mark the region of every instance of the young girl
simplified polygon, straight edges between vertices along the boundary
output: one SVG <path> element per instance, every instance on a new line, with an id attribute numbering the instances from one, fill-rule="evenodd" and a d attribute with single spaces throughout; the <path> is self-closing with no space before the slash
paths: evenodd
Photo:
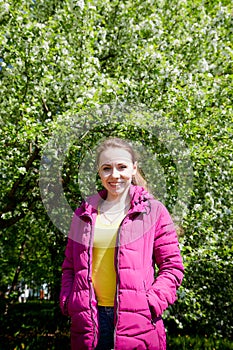
<path id="1" fill-rule="evenodd" d="M 84 349 L 145 350 L 166 350 L 166 339 L 164 327 L 161 315 L 166 308 L 176 300 L 176 290 L 180 286 L 183 276 L 183 267 L 176 234 L 172 220 L 166 208 L 150 194 L 146 190 L 146 183 L 138 169 L 134 150 L 130 144 L 123 139 L 111 138 L 104 141 L 100 146 L 97 153 L 97 160 L 98 172 L 103 185 L 104 189 L 84 202 L 75 212 L 70 229 L 64 262 L 62 266 L 62 284 L 60 302 L 62 313 L 71 317 L 71 344 L 72 350 Z M 155 274 L 155 264 L 158 270 Z"/>

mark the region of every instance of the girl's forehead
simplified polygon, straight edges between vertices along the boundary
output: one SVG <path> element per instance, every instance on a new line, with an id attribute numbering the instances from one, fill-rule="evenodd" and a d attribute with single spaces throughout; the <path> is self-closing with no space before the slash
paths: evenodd
<path id="1" fill-rule="evenodd" d="M 130 153 L 127 150 L 119 148 L 109 148 L 100 153 L 99 162 L 100 167 L 103 164 L 108 164 L 117 162 L 118 163 L 127 163 L 132 162 L 132 157 Z"/>

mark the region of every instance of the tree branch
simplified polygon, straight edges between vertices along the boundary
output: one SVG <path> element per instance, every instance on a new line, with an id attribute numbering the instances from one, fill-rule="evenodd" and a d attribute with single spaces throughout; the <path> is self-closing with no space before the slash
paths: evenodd
<path id="1" fill-rule="evenodd" d="M 16 192 L 19 186 L 22 182 L 26 175 L 26 173 L 24 174 L 21 174 L 17 180 L 16 180 L 8 194 L 6 195 L 7 201 L 11 200 L 11 202 L 6 205 L 2 210 L 0 213 L 0 215 L 14 209 L 18 203 L 19 200 L 17 198 L 17 201 L 14 201 Z M 30 157 L 25 165 L 26 172 L 27 172 L 28 172 L 31 167 L 33 163 L 36 159 L 39 159 L 39 152 L 40 152 L 39 148 L 36 147 L 34 151 L 31 155 Z"/>
<path id="2" fill-rule="evenodd" d="M 1 210 L 0 215 L 0 225 L 2 229 L 9 227 L 13 225 L 23 218 L 24 218 L 28 211 L 32 208 L 33 204 L 39 200 L 39 197 L 33 197 L 33 201 L 29 198 L 31 190 L 30 179 L 27 182 L 24 187 L 23 193 L 18 196 L 16 195 L 17 191 L 23 180 L 26 176 L 34 161 L 39 158 L 39 153 L 40 151 L 38 147 L 36 147 L 28 160 L 25 165 L 26 173 L 19 176 L 19 177 L 13 184 L 11 189 L 5 197 L 5 203 L 6 203 L 5 207 Z M 28 210 L 25 212 L 23 211 L 19 214 L 13 217 L 6 219 L 3 218 L 2 215 L 3 214 L 11 212 L 12 213 L 17 207 L 21 202 L 28 202 Z"/>

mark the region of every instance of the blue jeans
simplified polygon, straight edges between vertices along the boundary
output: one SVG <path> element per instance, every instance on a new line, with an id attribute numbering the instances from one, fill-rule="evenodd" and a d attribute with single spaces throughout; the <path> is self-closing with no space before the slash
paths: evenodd
<path id="1" fill-rule="evenodd" d="M 96 350 L 110 350 L 114 348 L 114 308 L 112 307 L 108 307 L 100 306 L 98 307 L 99 315 L 100 335 L 100 337 L 97 345 Z"/>

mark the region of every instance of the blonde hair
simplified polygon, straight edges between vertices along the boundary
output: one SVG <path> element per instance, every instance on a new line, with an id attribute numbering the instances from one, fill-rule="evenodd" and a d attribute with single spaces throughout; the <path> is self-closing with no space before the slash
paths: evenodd
<path id="1" fill-rule="evenodd" d="M 137 154 L 130 143 L 127 141 L 123 139 L 114 137 L 111 137 L 102 142 L 98 148 L 97 149 L 97 156 L 96 158 L 97 166 L 99 165 L 99 161 L 101 153 L 109 148 L 120 148 L 126 150 L 131 156 L 131 157 L 133 164 L 137 161 L 138 161 L 138 157 Z M 147 190 L 148 189 L 147 182 L 142 171 L 139 167 L 137 167 L 137 171 L 135 175 L 133 176 L 132 180 L 132 184 L 135 185 L 141 186 L 145 189 Z"/>

